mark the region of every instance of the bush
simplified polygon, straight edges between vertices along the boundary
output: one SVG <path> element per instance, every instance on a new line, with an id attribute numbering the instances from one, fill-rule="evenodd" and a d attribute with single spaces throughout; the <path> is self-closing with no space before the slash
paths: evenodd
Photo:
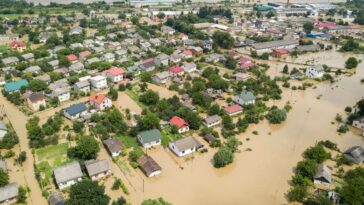
<path id="1" fill-rule="evenodd" d="M 337 132 L 342 133 L 346 133 L 349 129 L 347 125 L 345 124 L 342 125 L 338 128 Z"/>
<path id="2" fill-rule="evenodd" d="M 232 150 L 226 147 L 223 147 L 219 149 L 217 153 L 216 152 L 213 158 L 214 167 L 217 168 L 225 167 L 227 165 L 233 162 L 233 158 L 234 158 Z"/>
<path id="3" fill-rule="evenodd" d="M 287 196 L 290 202 L 294 201 L 303 202 L 304 200 L 307 196 L 308 195 L 307 190 L 305 186 L 296 186 L 294 187 L 289 191 Z"/>
<path id="4" fill-rule="evenodd" d="M 287 116 L 286 111 L 284 109 L 280 109 L 277 107 L 273 106 L 266 116 L 270 123 L 275 124 L 279 124 L 284 121 L 286 120 Z"/>
<path id="5" fill-rule="evenodd" d="M 329 159 L 331 156 L 331 154 L 325 151 L 322 145 L 316 145 L 316 146 L 306 149 L 304 153 L 303 154 L 304 158 L 313 160 L 317 162 L 317 163 L 321 163 L 327 159 Z"/>

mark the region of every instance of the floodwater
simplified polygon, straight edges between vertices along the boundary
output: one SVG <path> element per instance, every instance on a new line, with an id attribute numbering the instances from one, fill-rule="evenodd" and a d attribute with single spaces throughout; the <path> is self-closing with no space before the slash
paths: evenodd
<path id="1" fill-rule="evenodd" d="M 138 104 L 133 100 L 124 92 L 119 92 L 117 101 L 113 104 L 122 110 L 128 109 L 131 111 L 129 112 L 134 112 L 136 114 L 141 114 L 142 110 Z"/>
<path id="2" fill-rule="evenodd" d="M 134 204 L 139 204 L 144 199 L 162 197 L 176 205 L 183 204 L 280 204 L 287 203 L 285 194 L 290 188 L 289 181 L 293 173 L 294 166 L 302 159 L 301 154 L 308 147 L 321 140 L 330 140 L 337 143 L 340 149 L 344 150 L 355 145 L 364 145 L 363 138 L 350 132 L 339 136 L 336 131 L 338 124 L 332 124 L 337 113 L 345 116 L 344 110 L 345 106 L 352 105 L 364 97 L 364 85 L 360 83 L 360 79 L 364 77 L 364 64 L 362 63 L 358 66 L 356 74 L 350 77 L 342 76 L 338 82 L 333 84 L 324 82 L 317 85 L 316 89 L 310 88 L 305 91 L 293 91 L 289 89 L 284 89 L 283 100 L 271 102 L 281 108 L 289 100 L 294 108 L 289 112 L 287 121 L 280 125 L 271 125 L 265 121 L 257 125 L 250 126 L 246 133 L 241 134 L 237 137 L 244 142 L 240 148 L 241 152 L 235 155 L 234 163 L 223 169 L 214 169 L 211 163 L 212 156 L 217 150 L 209 148 L 209 152 L 205 154 L 195 154 L 194 159 L 185 162 L 177 161 L 172 157 L 170 152 L 161 148 L 148 152 L 163 168 L 162 174 L 155 179 L 147 179 L 141 175 L 129 177 L 136 188 L 134 193 L 127 198 Z M 258 135 L 251 134 L 254 130 L 259 131 Z M 246 151 L 249 147 L 253 151 Z"/>
<path id="3" fill-rule="evenodd" d="M 163 99 L 167 99 L 172 97 L 176 95 L 177 97 L 178 95 L 179 94 L 175 91 L 169 90 L 167 86 L 168 85 L 157 85 L 149 83 L 147 83 L 148 85 L 148 89 L 150 89 L 154 91 L 154 92 L 158 92 L 159 96 Z"/>

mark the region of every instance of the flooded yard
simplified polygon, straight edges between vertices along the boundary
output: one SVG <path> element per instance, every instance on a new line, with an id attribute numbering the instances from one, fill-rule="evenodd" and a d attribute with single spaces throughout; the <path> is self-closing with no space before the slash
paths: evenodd
<path id="1" fill-rule="evenodd" d="M 168 90 L 168 87 L 166 86 L 161 86 L 149 83 L 148 84 L 148 88 L 154 91 L 159 93 L 160 98 L 165 99 L 173 97 L 174 95 L 178 96 L 178 93 L 175 91 Z"/>
<path id="2" fill-rule="evenodd" d="M 117 101 L 113 103 L 115 104 L 114 105 L 122 110 L 129 109 L 130 111 L 135 113 L 139 115 L 142 111 L 142 108 L 131 98 L 124 92 L 119 92 Z"/>

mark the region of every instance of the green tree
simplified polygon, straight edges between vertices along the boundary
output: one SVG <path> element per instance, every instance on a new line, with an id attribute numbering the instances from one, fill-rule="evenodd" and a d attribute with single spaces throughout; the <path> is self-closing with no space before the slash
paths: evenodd
<path id="1" fill-rule="evenodd" d="M 159 100 L 159 95 L 158 93 L 151 90 L 149 90 L 144 93 L 145 94 L 140 95 L 139 100 L 143 103 L 147 105 L 156 105 Z"/>
<path id="2" fill-rule="evenodd" d="M 112 202 L 112 205 L 126 205 L 127 203 L 126 199 L 123 197 L 119 197 L 116 201 Z"/>
<path id="3" fill-rule="evenodd" d="M 148 199 L 143 201 L 141 205 L 172 205 L 172 204 L 166 201 L 162 198 L 157 198 L 159 199 Z"/>
<path id="4" fill-rule="evenodd" d="M 229 164 L 233 162 L 234 156 L 232 150 L 227 147 L 223 147 L 218 150 L 213 157 L 213 163 L 215 168 L 219 168 L 224 167 Z"/>
<path id="5" fill-rule="evenodd" d="M 295 173 L 304 177 L 306 177 L 312 180 L 317 170 L 318 166 L 317 162 L 313 160 L 305 160 L 298 162 Z"/>
<path id="6" fill-rule="evenodd" d="M 282 122 L 286 120 L 287 116 L 286 111 L 283 109 L 281 109 L 277 108 L 279 107 L 273 106 L 266 116 L 270 123 L 275 124 L 280 124 Z"/>
<path id="7" fill-rule="evenodd" d="M 111 87 L 109 90 L 108 95 L 111 99 L 111 100 L 116 101 L 118 98 L 118 91 L 115 89 Z"/>
<path id="8" fill-rule="evenodd" d="M 73 122 L 73 130 L 77 133 L 81 133 L 83 131 L 84 127 L 84 123 L 80 121 L 76 120 L 74 121 Z"/>
<path id="9" fill-rule="evenodd" d="M 351 69 L 356 68 L 359 63 L 359 61 L 354 57 L 349 57 L 347 61 L 345 62 L 345 66 L 347 69 Z"/>
<path id="10" fill-rule="evenodd" d="M 142 125 L 141 126 L 143 130 L 147 130 L 155 128 L 159 128 L 159 124 L 160 120 L 156 114 L 151 112 L 149 112 L 143 117 L 142 121 Z"/>
<path id="11" fill-rule="evenodd" d="M 233 70 L 236 69 L 237 65 L 237 62 L 234 58 L 228 57 L 225 63 L 225 66 L 228 68 Z"/>
<path id="12" fill-rule="evenodd" d="M 75 147 L 71 148 L 69 148 L 68 153 L 69 156 L 84 160 L 96 159 L 97 155 L 98 151 L 99 153 L 100 148 L 97 140 L 90 136 L 79 136 L 79 138 Z"/>
<path id="13" fill-rule="evenodd" d="M 140 74 L 140 78 L 141 82 L 151 82 L 152 81 L 152 77 L 151 73 L 147 72 L 143 72 Z"/>
<path id="14" fill-rule="evenodd" d="M 286 74 L 290 73 L 289 72 L 289 69 L 287 63 L 284 67 L 282 72 Z"/>
<path id="15" fill-rule="evenodd" d="M 105 193 L 105 189 L 104 186 L 99 185 L 97 182 L 93 182 L 89 180 L 84 180 L 80 182 L 79 182 L 71 187 L 70 190 L 69 198 L 66 202 L 67 205 L 108 205 L 110 200 L 110 196 L 109 198 Z"/>
<path id="16" fill-rule="evenodd" d="M 314 28 L 312 23 L 311 22 L 307 22 L 303 24 L 303 28 L 306 33 L 311 33 L 311 32 L 313 29 Z"/>
<path id="17" fill-rule="evenodd" d="M 287 196 L 289 200 L 290 201 L 294 201 L 303 202 L 305 198 L 306 198 L 308 194 L 307 192 L 307 188 L 304 186 L 297 186 L 293 187 L 288 193 Z"/>
<path id="18" fill-rule="evenodd" d="M 2 187 L 8 184 L 9 182 L 9 177 L 7 172 L 6 172 L 2 169 L 0 169 L 0 187 Z"/>
<path id="19" fill-rule="evenodd" d="M 218 46 L 225 49 L 231 49 L 234 44 L 234 39 L 229 33 L 218 31 L 217 31 L 213 34 L 213 38 L 212 36 L 214 43 Z"/>
<path id="20" fill-rule="evenodd" d="M 329 159 L 331 156 L 331 154 L 325 151 L 324 147 L 321 145 L 318 145 L 311 147 L 305 150 L 303 154 L 304 158 L 313 160 L 317 162 L 317 163 L 321 163 L 327 159 Z"/>
<path id="21" fill-rule="evenodd" d="M 18 190 L 17 203 L 26 203 L 27 195 L 27 190 L 24 186 L 20 186 Z"/>
<path id="22" fill-rule="evenodd" d="M 318 194 L 313 196 L 308 197 L 308 199 L 302 204 L 307 205 L 332 205 L 333 203 L 330 198 L 329 198 L 325 195 L 322 194 Z"/>
<path id="23" fill-rule="evenodd" d="M 41 80 L 31 80 L 28 85 L 28 87 L 31 91 L 35 92 L 44 91 L 46 90 L 48 86 L 47 86 L 46 82 L 45 82 Z"/>
<path id="24" fill-rule="evenodd" d="M 364 169 L 363 167 L 359 167 L 354 169 L 347 172 L 344 177 L 344 184 L 340 190 L 339 192 L 341 197 L 342 197 L 342 204 L 347 204 L 351 205 L 362 204 L 364 203 Z"/>

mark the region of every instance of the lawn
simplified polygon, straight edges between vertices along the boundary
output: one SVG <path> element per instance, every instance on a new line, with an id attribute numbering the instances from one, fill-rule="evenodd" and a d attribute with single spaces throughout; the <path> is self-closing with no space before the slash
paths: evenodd
<path id="1" fill-rule="evenodd" d="M 161 142 L 163 147 L 167 147 L 170 142 L 175 141 L 182 138 L 183 137 L 179 134 L 172 134 L 170 128 L 165 128 L 167 129 L 162 130 L 162 142 Z"/>
<path id="2" fill-rule="evenodd" d="M 5 45 L 0 45 L 0 52 L 3 52 L 9 49 L 9 47 Z"/>
<path id="3" fill-rule="evenodd" d="M 146 109 L 148 107 L 139 101 L 139 97 L 137 93 L 135 91 L 127 89 L 126 91 L 125 89 L 125 93 L 133 100 L 138 104 L 138 106 L 142 108 L 142 109 Z"/>
<path id="4" fill-rule="evenodd" d="M 58 157 L 60 157 L 67 154 L 68 147 L 68 143 L 63 143 L 61 144 L 53 145 L 45 147 L 46 148 L 37 149 L 36 152 L 35 152 L 38 158 L 38 161 L 46 160 Z M 54 160 L 57 161 L 57 159 Z"/>
<path id="5" fill-rule="evenodd" d="M 49 163 L 46 161 L 45 161 L 38 163 L 36 166 L 36 172 L 40 174 L 41 182 L 40 182 L 43 187 L 49 185 L 51 181 L 52 175 L 52 170 L 53 170 Z"/>
<path id="6" fill-rule="evenodd" d="M 134 147 L 138 147 L 139 145 L 137 141 L 136 137 L 128 136 L 119 136 L 120 141 L 128 148 Z"/>

